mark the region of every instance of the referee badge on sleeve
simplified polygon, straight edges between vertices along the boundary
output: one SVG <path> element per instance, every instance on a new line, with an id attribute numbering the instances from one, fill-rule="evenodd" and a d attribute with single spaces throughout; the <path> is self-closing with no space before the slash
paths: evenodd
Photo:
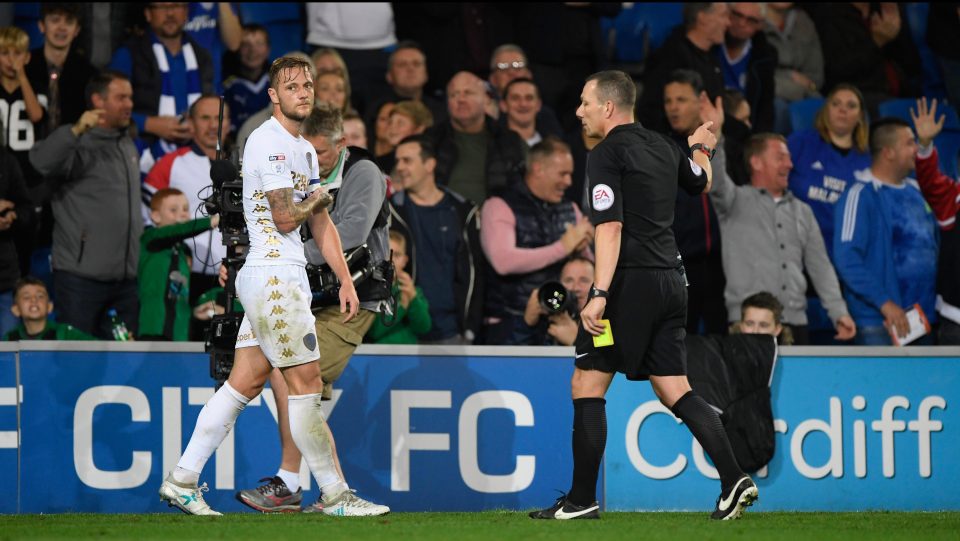
<path id="1" fill-rule="evenodd" d="M 614 192 L 607 184 L 597 184 L 592 191 L 592 205 L 594 210 L 601 211 L 609 209 L 613 205 L 614 199 Z"/>

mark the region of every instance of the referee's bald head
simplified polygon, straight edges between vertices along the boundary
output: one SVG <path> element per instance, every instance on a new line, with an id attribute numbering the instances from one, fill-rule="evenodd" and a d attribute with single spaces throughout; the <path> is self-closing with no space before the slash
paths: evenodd
<path id="1" fill-rule="evenodd" d="M 607 70 L 593 74 L 586 79 L 586 82 L 595 81 L 597 97 L 601 103 L 608 101 L 612 102 L 618 110 L 624 110 L 633 111 L 636 100 L 636 86 L 631 77 L 623 71 L 615 70 Z"/>

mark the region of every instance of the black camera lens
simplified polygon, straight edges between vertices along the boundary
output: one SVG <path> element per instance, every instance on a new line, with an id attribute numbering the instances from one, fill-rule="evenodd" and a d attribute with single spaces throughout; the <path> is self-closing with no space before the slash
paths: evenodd
<path id="1" fill-rule="evenodd" d="M 569 294 L 567 290 L 558 282 L 545 282 L 539 289 L 539 293 L 538 297 L 539 303 L 543 310 L 550 314 L 555 314 L 564 310 L 568 302 Z"/>

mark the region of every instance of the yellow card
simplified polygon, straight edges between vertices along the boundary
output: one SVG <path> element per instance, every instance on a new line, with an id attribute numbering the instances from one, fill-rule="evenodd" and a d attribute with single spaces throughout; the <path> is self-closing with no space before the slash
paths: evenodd
<path id="1" fill-rule="evenodd" d="M 606 347 L 614 344 L 614 340 L 611 327 L 609 320 L 603 319 L 599 321 L 604 325 L 604 331 L 602 334 L 592 337 L 594 347 Z"/>

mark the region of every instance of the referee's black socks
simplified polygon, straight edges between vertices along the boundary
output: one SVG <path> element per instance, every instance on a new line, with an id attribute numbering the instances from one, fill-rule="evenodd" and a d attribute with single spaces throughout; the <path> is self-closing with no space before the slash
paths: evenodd
<path id="1" fill-rule="evenodd" d="M 574 414 L 572 446 L 574 463 L 573 482 L 566 499 L 577 505 L 589 507 L 596 499 L 596 488 L 600 464 L 604 451 L 607 432 L 605 409 L 605 398 L 581 398 L 573 400 Z"/>
<path id="2" fill-rule="evenodd" d="M 684 422 L 714 463 L 719 473 L 723 490 L 725 490 L 734 484 L 744 475 L 737 462 L 719 416 L 715 410 L 698 395 L 690 390 L 678 400 L 671 409 L 675 415 Z"/>

